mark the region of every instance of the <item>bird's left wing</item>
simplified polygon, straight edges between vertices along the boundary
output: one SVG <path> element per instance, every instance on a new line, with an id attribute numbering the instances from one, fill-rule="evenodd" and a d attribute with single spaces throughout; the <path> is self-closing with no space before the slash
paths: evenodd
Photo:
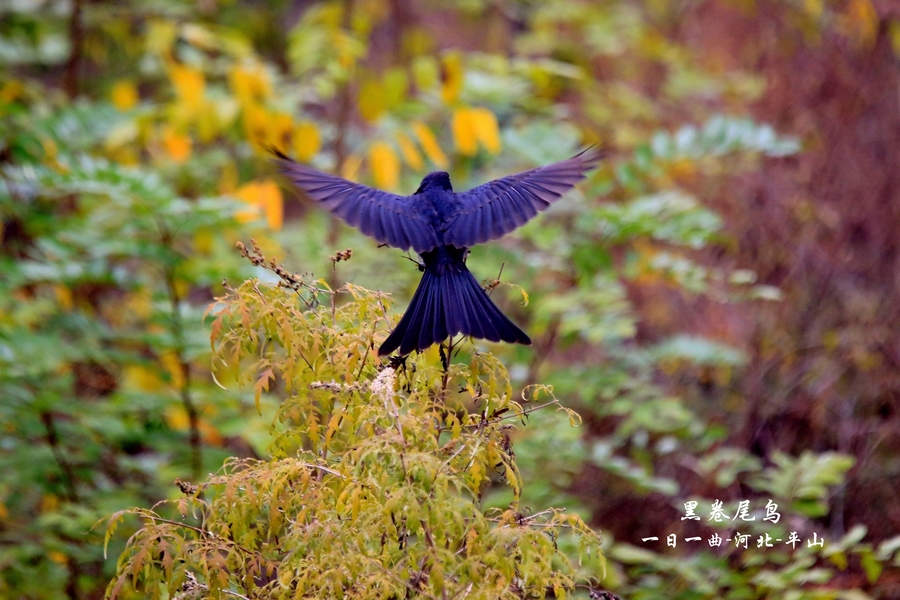
<path id="1" fill-rule="evenodd" d="M 281 172 L 289 178 L 293 184 L 318 203 L 343 220 L 379 242 L 404 250 L 411 248 L 420 253 L 434 248 L 439 244 L 436 230 L 427 219 L 415 210 L 413 197 L 398 195 L 382 191 L 313 169 L 298 163 L 275 151 Z"/>
<path id="2" fill-rule="evenodd" d="M 548 207 L 584 177 L 586 172 L 593 168 L 603 156 L 602 148 L 592 147 L 566 160 L 494 180 L 456 196 L 460 208 L 448 218 L 443 235 L 443 242 L 458 247 L 467 247 L 500 237 L 520 226 Z"/>

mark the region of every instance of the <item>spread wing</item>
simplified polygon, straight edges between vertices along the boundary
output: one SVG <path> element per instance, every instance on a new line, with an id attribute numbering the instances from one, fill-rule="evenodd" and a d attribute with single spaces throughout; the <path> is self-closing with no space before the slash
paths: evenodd
<path id="1" fill-rule="evenodd" d="M 380 243 L 404 250 L 411 248 L 420 253 L 433 249 L 439 244 L 435 229 L 425 216 L 416 212 L 413 197 L 388 193 L 346 180 L 340 177 L 321 172 L 293 161 L 277 151 L 273 151 L 278 157 L 277 161 L 283 174 L 287 176 L 297 188 L 335 215 Z"/>
<path id="2" fill-rule="evenodd" d="M 456 196 L 460 204 L 460 209 L 446 220 L 448 224 L 443 234 L 444 242 L 459 247 L 467 247 L 500 237 L 522 225 L 549 206 L 584 177 L 586 172 L 593 168 L 604 155 L 600 148 L 592 147 L 566 160 L 494 180 Z"/>

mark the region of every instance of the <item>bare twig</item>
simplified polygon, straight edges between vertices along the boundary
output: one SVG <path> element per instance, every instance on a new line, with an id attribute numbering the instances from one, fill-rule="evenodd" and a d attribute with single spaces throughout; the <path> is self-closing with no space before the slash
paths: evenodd
<path id="1" fill-rule="evenodd" d="M 202 472 L 202 447 L 199 426 L 199 410 L 194 402 L 192 391 L 191 366 L 186 356 L 185 349 L 186 345 L 182 312 L 183 299 L 179 293 L 173 266 L 168 266 L 165 271 L 164 276 L 172 313 L 171 318 L 171 331 L 175 341 L 175 358 L 181 377 L 181 384 L 178 392 L 189 421 L 189 443 L 191 451 L 191 471 L 193 479 L 200 479 Z M 172 235 L 165 223 L 159 222 L 162 245 L 174 252 Z"/>
<path id="2" fill-rule="evenodd" d="M 70 99 L 74 99 L 79 94 L 79 82 L 81 63 L 83 52 L 83 39 L 84 39 L 82 14 L 83 4 L 83 0 L 73 0 L 69 26 L 69 33 L 71 52 L 69 59 L 66 66 L 65 85 L 66 92 Z"/>
<path id="3" fill-rule="evenodd" d="M 45 438 L 58 465 L 63 475 L 63 480 L 65 485 L 67 498 L 70 502 L 77 503 L 79 500 L 75 484 L 75 476 L 72 467 L 67 460 L 61 449 L 60 445 L 58 432 L 52 414 L 47 411 L 40 411 L 40 418 L 45 430 Z"/>
<path id="4" fill-rule="evenodd" d="M 300 463 L 305 467 L 312 469 L 317 469 L 328 473 L 346 480 L 346 478 L 344 475 L 339 472 L 329 468 L 319 465 L 308 463 Z"/>

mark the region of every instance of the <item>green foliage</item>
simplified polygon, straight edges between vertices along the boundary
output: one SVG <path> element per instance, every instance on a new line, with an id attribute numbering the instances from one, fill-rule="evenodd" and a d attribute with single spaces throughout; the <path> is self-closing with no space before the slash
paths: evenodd
<path id="1" fill-rule="evenodd" d="M 766 64 L 757 45 L 738 50 L 731 30 L 706 52 L 690 38 L 717 39 L 710 22 L 725 14 L 787 28 L 781 48 L 819 42 L 831 27 L 849 42 L 872 42 L 896 24 L 878 21 L 870 2 L 755 3 L 595 2 L 590 1 L 397 3 L 375 0 L 311 2 L 300 11 L 284 0 L 108 3 L 46 0 L 0 7 L 0 421 L 0 596 L 30 598 L 96 598 L 113 572 L 90 525 L 104 515 L 172 497 L 171 481 L 229 467 L 180 502 L 160 508 L 177 526 L 143 510 L 138 513 L 196 559 L 189 569 L 163 554 L 142 554 L 150 595 L 183 586 L 197 594 L 217 585 L 278 585 L 276 563 L 303 569 L 299 556 L 275 553 L 280 536 L 248 553 L 227 543 L 224 532 L 239 531 L 243 539 L 289 527 L 247 492 L 297 506 L 274 481 L 311 477 L 305 491 L 331 500 L 319 513 L 352 522 L 353 529 L 326 532 L 350 541 L 363 527 L 395 527 L 366 485 L 376 482 L 409 500 L 420 482 L 397 481 L 397 462 L 364 461 L 350 451 L 365 435 L 412 462 L 449 483 L 441 510 L 481 510 L 479 535 L 523 534 L 524 525 L 501 524 L 510 506 L 560 506 L 605 529 L 610 567 L 603 585 L 627 597 L 863 597 L 889 588 L 897 562 L 897 539 L 855 523 L 843 480 L 893 482 L 891 451 L 859 443 L 883 409 L 882 380 L 872 376 L 892 326 L 878 317 L 872 334 L 842 313 L 807 336 L 756 321 L 762 301 L 783 300 L 779 313 L 804 315 L 822 293 L 813 278 L 808 298 L 761 283 L 780 281 L 791 246 L 815 236 L 839 249 L 834 206 L 858 203 L 775 197 L 798 221 L 784 238 L 742 248 L 740 243 L 783 225 L 756 211 L 755 198 L 741 194 L 741 181 L 774 164 L 808 163 L 784 157 L 828 142 L 803 143 L 743 114 L 765 115 L 782 89 L 766 89 L 772 73 L 743 70 L 739 64 Z M 407 261 L 299 204 L 285 206 L 259 146 L 271 143 L 316 166 L 407 194 L 429 169 L 449 170 L 458 189 L 558 159 L 598 141 L 610 151 L 600 170 L 539 219 L 497 243 L 474 249 L 469 263 L 476 275 L 513 281 L 522 288 L 497 287 L 492 296 L 535 340 L 534 348 L 495 346 L 496 364 L 467 347 L 447 382 L 435 378 L 436 351 L 414 359 L 388 414 L 369 388 L 377 376 L 367 344 L 389 325 L 380 296 L 341 284 L 346 280 L 404 297 L 420 275 Z M 635 545 L 642 534 L 664 536 L 687 500 L 734 503 L 745 497 L 760 505 L 773 498 L 798 533 L 821 532 L 826 547 L 793 551 Z M 578 408 L 588 426 L 573 430 L 565 412 L 537 411 L 510 433 L 518 461 L 459 466 L 439 449 L 472 447 L 471 427 L 397 443 L 396 423 L 436 408 L 439 391 L 459 422 L 495 395 L 511 405 L 499 418 L 516 416 L 518 390 L 545 381 L 564 405 Z M 203 310 L 211 298 L 252 273 L 233 251 L 234 240 L 249 235 L 291 263 L 319 271 L 337 249 L 354 248 L 353 260 L 297 292 L 294 307 L 258 268 L 260 294 L 236 290 L 261 324 L 212 364 Z M 747 432 L 803 411 L 792 404 L 798 389 L 813 398 L 819 435 L 749 447 Z M 400 580 L 370 571 L 399 594 L 421 568 L 392 545 L 384 563 L 406 571 Z M 425 528 L 406 527 L 410 555 L 446 559 L 422 546 Z M 857 467 L 835 449 L 832 427 L 839 420 L 858 437 L 839 435 L 842 452 L 857 448 Z M 835 385 L 841 418 L 817 397 L 847 363 Z M 109 542 L 115 556 L 137 520 L 127 518 Z M 458 522 L 428 525 L 454 544 Z M 777 112 L 778 128 L 817 122 Z M 556 539 L 559 552 L 572 557 L 577 546 L 564 534 Z M 749 270 L 769 258 L 776 263 L 774 278 Z M 798 175 L 817 189 L 828 185 L 803 166 Z M 570 514 L 546 513 L 532 522 L 551 526 Z M 338 331 L 343 334 L 309 341 L 300 331 Z M 846 299 L 840 292 L 834 303 L 869 307 L 870 300 Z M 474 383 L 499 378 L 498 390 L 485 392 Z M 362 317 L 340 312 L 354 303 L 367 306 Z M 379 423 L 377 432 L 350 430 L 363 421 Z M 796 370 L 780 376 L 773 353 Z M 464 557 L 479 569 L 489 552 Z M 330 289 L 344 289 L 332 312 Z M 329 548 L 303 546 L 323 557 Z"/>
<path id="2" fill-rule="evenodd" d="M 242 596 L 277 598 L 312 597 L 461 597 L 485 598 L 560 597 L 605 576 L 598 538 L 578 516 L 553 508 L 532 513 L 519 505 L 522 484 L 509 438 L 515 421 L 540 408 L 560 407 L 547 389 L 536 385 L 515 401 L 505 367 L 492 355 L 475 352 L 467 363 L 453 363 L 446 370 L 419 354 L 399 365 L 380 366 L 372 351 L 382 335 L 387 298 L 353 285 L 332 292 L 324 282 L 288 273 L 273 263 L 269 264 L 281 277 L 278 286 L 251 279 L 217 300 L 212 331 L 217 378 L 252 386 L 257 394 L 282 386 L 286 395 L 274 418 L 269 461 L 230 460 L 222 473 L 199 486 L 186 488 L 185 498 L 133 512 L 144 520 L 145 527 L 130 539 L 109 594 L 115 598 L 131 583 L 153 597 L 196 587 L 213 597 Z M 511 491 L 511 501 L 501 508 L 483 509 L 480 498 L 487 485 L 499 485 Z M 110 532 L 122 515 L 117 513 L 111 521 Z M 573 548 L 577 563 L 562 548 Z"/>
<path id="3" fill-rule="evenodd" d="M 805 452 L 799 457 L 795 458 L 783 453 L 777 453 L 772 456 L 773 467 L 763 470 L 756 479 L 750 482 L 759 490 L 787 500 L 793 510 L 812 517 L 821 516 L 827 513 L 827 486 L 839 484 L 843 481 L 844 475 L 853 465 L 852 457 L 835 453 L 826 453 L 816 454 Z"/>

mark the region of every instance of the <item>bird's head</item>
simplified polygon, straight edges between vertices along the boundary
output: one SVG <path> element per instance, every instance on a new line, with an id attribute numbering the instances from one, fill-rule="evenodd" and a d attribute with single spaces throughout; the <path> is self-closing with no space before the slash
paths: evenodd
<path id="1" fill-rule="evenodd" d="M 419 187 L 415 193 L 418 194 L 428 189 L 435 188 L 441 189 L 452 192 L 452 186 L 450 180 L 449 173 L 440 171 L 430 173 L 423 179 Z"/>

